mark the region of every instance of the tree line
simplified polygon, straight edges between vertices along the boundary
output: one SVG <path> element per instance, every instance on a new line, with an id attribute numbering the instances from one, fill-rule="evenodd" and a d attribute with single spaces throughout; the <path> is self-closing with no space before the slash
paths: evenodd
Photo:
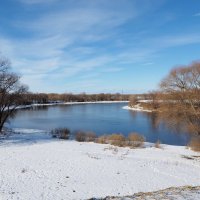
<path id="1" fill-rule="evenodd" d="M 108 93 L 92 94 L 80 93 L 82 94 L 65 93 L 61 94 L 53 93 L 29 93 L 31 92 L 23 94 L 24 103 L 22 104 L 27 105 L 34 103 L 47 103 L 66 102 L 87 102 L 106 101 L 128 101 L 130 96 L 131 95 L 126 94 L 122 94 L 118 93 L 114 94 Z"/>

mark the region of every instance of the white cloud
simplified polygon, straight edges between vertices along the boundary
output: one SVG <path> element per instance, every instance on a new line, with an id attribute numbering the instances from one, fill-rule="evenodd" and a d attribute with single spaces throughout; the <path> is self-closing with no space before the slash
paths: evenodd
<path id="1" fill-rule="evenodd" d="M 136 10 L 132 10 L 132 12 L 118 8 L 118 10 L 108 9 L 103 9 L 95 7 L 96 8 L 85 7 L 87 8 L 80 8 L 68 9 L 64 10 L 62 9 L 58 11 L 49 13 L 46 14 L 34 21 L 24 23 L 20 22 L 16 22 L 18 26 L 29 30 L 34 33 L 43 37 L 47 37 L 50 35 L 59 35 L 63 37 L 68 38 L 72 43 L 76 41 L 98 41 L 106 38 L 107 34 L 109 35 L 111 30 L 123 24 L 128 20 L 137 16 L 138 15 Z"/>

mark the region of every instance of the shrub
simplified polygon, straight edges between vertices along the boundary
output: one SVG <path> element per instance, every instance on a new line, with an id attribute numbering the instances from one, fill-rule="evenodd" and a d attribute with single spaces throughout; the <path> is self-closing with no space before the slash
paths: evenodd
<path id="1" fill-rule="evenodd" d="M 86 132 L 80 131 L 76 133 L 75 136 L 75 140 L 79 142 L 94 142 L 96 138 L 96 134 L 93 132 Z"/>
<path id="2" fill-rule="evenodd" d="M 105 144 L 108 142 L 108 136 L 106 135 L 102 135 L 104 136 L 101 136 L 97 138 L 96 139 L 95 141 L 96 143 Z"/>
<path id="3" fill-rule="evenodd" d="M 111 145 L 123 147 L 122 146 L 126 145 L 125 144 L 125 140 L 126 140 L 124 136 L 121 134 L 113 134 L 109 136 L 108 137 L 109 142 L 110 140 Z"/>
<path id="4" fill-rule="evenodd" d="M 76 133 L 75 136 L 75 140 L 79 142 L 85 142 L 86 140 L 86 133 L 82 131 L 80 131 Z"/>
<path id="5" fill-rule="evenodd" d="M 194 151 L 200 151 L 200 136 L 198 137 L 193 137 L 189 143 L 188 146 Z"/>
<path id="6" fill-rule="evenodd" d="M 144 144 L 145 138 L 141 135 L 137 133 L 130 133 L 128 137 L 128 140 L 129 146 L 134 147 L 140 147 Z"/>
<path id="7" fill-rule="evenodd" d="M 85 136 L 86 134 L 86 141 L 89 142 L 94 142 L 96 138 L 96 134 L 93 132 L 86 132 Z"/>
<path id="8" fill-rule="evenodd" d="M 75 136 L 75 140 L 79 142 L 94 142 L 96 138 L 96 134 L 93 132 L 86 132 L 80 131 L 76 133 Z"/>
<path id="9" fill-rule="evenodd" d="M 53 129 L 51 132 L 51 134 L 53 138 L 66 139 L 66 140 L 69 139 L 70 134 L 70 130 L 66 128 L 55 128 L 57 129 Z"/>
<path id="10" fill-rule="evenodd" d="M 156 105 L 153 104 L 149 102 L 141 102 L 140 105 L 144 110 L 155 110 Z"/>

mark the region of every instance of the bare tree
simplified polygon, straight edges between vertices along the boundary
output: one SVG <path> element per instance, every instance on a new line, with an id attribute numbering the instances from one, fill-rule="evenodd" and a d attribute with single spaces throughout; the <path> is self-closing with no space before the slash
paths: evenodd
<path id="1" fill-rule="evenodd" d="M 148 103 L 150 104 L 150 108 L 153 110 L 157 110 L 159 107 L 159 100 L 160 96 L 158 91 L 151 91 L 148 93 L 148 97 L 150 101 Z"/>
<path id="2" fill-rule="evenodd" d="M 21 84 L 19 80 L 20 80 L 20 77 L 16 74 L 11 72 L 10 69 L 10 61 L 4 58 L 0 58 L 0 134 L 2 131 L 2 129 L 5 123 L 8 118 L 15 110 L 24 100 L 23 98 L 25 97 L 23 95 L 26 91 L 27 93 L 27 87 Z"/>
<path id="3" fill-rule="evenodd" d="M 136 95 L 130 95 L 129 100 L 129 106 L 131 107 L 135 106 L 138 102 L 138 99 Z"/>
<path id="4" fill-rule="evenodd" d="M 163 95 L 162 94 L 163 101 L 160 108 L 160 114 L 161 118 L 167 120 L 171 126 L 175 125 L 185 129 L 190 132 L 200 135 L 200 62 L 195 62 L 190 65 L 186 66 L 179 67 L 172 70 L 167 77 L 163 79 L 160 85 Z"/>

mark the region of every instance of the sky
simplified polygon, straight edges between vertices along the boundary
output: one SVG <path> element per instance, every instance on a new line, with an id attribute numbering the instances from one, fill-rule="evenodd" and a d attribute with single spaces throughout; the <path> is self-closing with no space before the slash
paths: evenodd
<path id="1" fill-rule="evenodd" d="M 160 80 L 165 77 L 173 67 L 189 64 L 200 59 L 200 0 L 1 0 L 0 5 L 0 56 L 6 57 L 11 60 L 13 70 L 21 75 L 21 81 L 29 86 L 29 90 L 33 92 L 49 92 L 63 93 L 68 92 L 79 93 L 83 92 L 90 93 L 114 93 L 118 92 L 129 93 L 142 93 L 158 89 Z"/>

